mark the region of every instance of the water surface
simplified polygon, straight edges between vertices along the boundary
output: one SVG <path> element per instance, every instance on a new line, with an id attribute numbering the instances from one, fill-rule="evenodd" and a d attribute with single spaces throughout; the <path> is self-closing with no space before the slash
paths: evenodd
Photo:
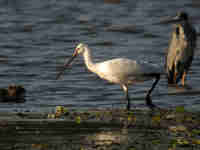
<path id="1" fill-rule="evenodd" d="M 91 47 L 94 59 L 98 61 L 119 57 L 124 57 L 139 60 L 146 60 L 158 64 L 163 65 L 166 50 L 172 29 L 172 25 L 152 25 L 160 21 L 163 17 L 175 15 L 178 10 L 185 10 L 192 16 L 195 28 L 199 31 L 200 26 L 199 15 L 200 2 L 193 0 L 192 1 L 184 0 L 180 1 L 140 0 L 133 1 L 129 0 L 125 0 L 118 3 L 109 3 L 106 1 L 92 0 L 94 1 L 86 0 L 82 1 L 78 0 L 71 1 L 61 0 L 31 0 L 27 1 L 21 0 L 2 0 L 0 3 L 0 46 L 1 50 L 0 59 L 1 72 L 0 77 L 1 87 L 6 87 L 12 83 L 24 85 L 27 90 L 26 103 L 21 104 L 1 103 L 0 107 L 0 111 L 37 111 L 41 112 L 46 111 L 50 112 L 58 105 L 76 109 L 124 107 L 124 96 L 122 91 L 118 85 L 109 84 L 105 81 L 101 80 L 95 75 L 85 69 L 83 61 L 80 56 L 73 65 L 73 69 L 66 71 L 61 80 L 55 80 L 58 66 L 62 65 L 65 59 L 71 55 L 76 45 L 80 42 L 86 43 Z M 166 78 L 162 78 L 156 89 L 153 93 L 153 102 L 161 107 L 168 107 L 182 105 L 190 109 L 197 109 L 200 105 L 199 98 L 200 92 L 195 94 L 175 94 L 181 92 L 198 91 L 200 82 L 199 75 L 199 54 L 198 49 L 189 74 L 187 82 L 192 88 L 192 90 L 171 88 L 167 86 Z M 146 108 L 144 99 L 146 91 L 151 87 L 152 81 L 148 81 L 131 87 L 130 92 L 132 100 L 132 104 L 140 108 Z M 171 95 L 169 93 L 176 93 Z"/>

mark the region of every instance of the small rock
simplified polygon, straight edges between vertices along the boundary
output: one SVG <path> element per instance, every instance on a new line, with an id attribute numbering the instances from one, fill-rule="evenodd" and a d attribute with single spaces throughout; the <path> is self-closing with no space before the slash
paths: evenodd
<path id="1" fill-rule="evenodd" d="M 170 126 L 169 129 L 170 131 L 175 132 L 183 132 L 187 131 L 187 128 L 186 127 L 182 125 L 177 125 L 179 126 Z"/>
<path id="2" fill-rule="evenodd" d="M 174 114 L 170 114 L 166 116 L 166 119 L 170 119 L 168 120 L 173 119 L 177 116 Z"/>
<path id="3" fill-rule="evenodd" d="M 47 118 L 50 119 L 55 119 L 56 117 L 56 115 L 54 114 L 48 114 Z"/>

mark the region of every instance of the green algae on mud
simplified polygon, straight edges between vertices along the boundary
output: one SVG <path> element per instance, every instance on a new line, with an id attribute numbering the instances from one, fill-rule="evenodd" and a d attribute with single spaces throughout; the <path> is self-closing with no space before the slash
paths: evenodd
<path id="1" fill-rule="evenodd" d="M 158 110 L 154 111 L 142 110 L 135 110 L 128 112 L 127 111 L 118 109 L 114 110 L 101 110 L 79 111 L 68 110 L 62 111 L 62 108 L 58 106 L 59 114 L 56 110 L 54 118 L 49 118 L 49 114 L 33 113 L 20 113 L 0 114 L 0 132 L 1 138 L 0 145 L 1 149 L 11 149 L 13 148 L 25 150 L 30 149 L 44 149 L 52 150 L 57 149 L 64 150 L 68 149 L 73 150 L 107 149 L 132 150 L 130 149 L 141 150 L 139 149 L 148 150 L 153 150 L 157 149 L 168 150 L 168 149 L 175 150 L 189 150 L 200 149 L 200 124 L 199 113 L 185 112 L 183 106 L 172 110 Z"/>

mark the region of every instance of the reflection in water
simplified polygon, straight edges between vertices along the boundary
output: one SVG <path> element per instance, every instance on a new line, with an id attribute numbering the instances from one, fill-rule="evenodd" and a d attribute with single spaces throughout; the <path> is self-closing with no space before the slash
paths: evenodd
<path id="1" fill-rule="evenodd" d="M 87 137 L 86 136 L 86 140 L 88 143 L 92 143 L 96 146 L 102 146 L 116 144 L 122 144 L 126 142 L 128 137 L 127 134 L 124 134 L 120 131 L 102 131 L 104 132 L 97 133 L 93 135 L 91 135 Z"/>
<path id="2" fill-rule="evenodd" d="M 76 149 L 80 150 L 81 148 L 89 150 L 95 148 L 102 148 L 113 147 L 117 146 L 119 149 L 121 145 L 127 144 L 128 138 L 127 129 L 122 129 L 118 128 L 117 130 L 112 128 L 105 127 L 101 129 L 96 128 L 92 132 L 90 128 L 71 127 L 67 125 L 65 126 L 59 127 L 59 123 L 51 127 L 51 123 L 49 121 L 50 127 L 46 126 L 45 123 L 28 122 L 24 124 L 24 126 L 22 122 L 16 127 L 16 131 L 12 130 L 12 131 L 9 135 L 5 135 L 1 136 L 0 145 L 1 149 L 14 149 L 27 150 L 31 149 L 48 150 L 53 150 L 57 149 L 62 150 L 72 150 Z M 11 134 L 16 136 L 9 136 Z M 73 131 L 75 129 L 78 131 Z"/>
<path id="3" fill-rule="evenodd" d="M 107 132 L 103 131 L 105 132 L 95 134 L 93 135 L 82 135 L 82 138 L 79 137 L 75 135 L 68 135 L 70 137 L 67 137 L 67 135 L 65 135 L 56 136 L 50 135 L 50 137 L 46 136 L 42 136 L 38 134 L 39 135 L 34 137 L 33 134 L 30 138 L 32 139 L 26 139 L 29 137 L 19 137 L 17 137 L 21 139 L 21 142 L 16 140 L 16 143 L 12 143 L 15 142 L 10 140 L 7 144 L 5 143 L 2 144 L 3 141 L 1 141 L 0 145 L 2 149 L 6 149 L 13 148 L 23 150 L 28 150 L 32 148 L 42 150 L 53 150 L 57 149 L 62 150 L 71 149 L 71 150 L 84 148 L 85 149 L 99 148 L 114 147 L 117 145 L 118 149 L 122 143 L 122 145 L 128 144 L 127 143 L 128 136 L 126 135 L 110 131 Z M 71 139 L 69 138 L 73 136 Z"/>

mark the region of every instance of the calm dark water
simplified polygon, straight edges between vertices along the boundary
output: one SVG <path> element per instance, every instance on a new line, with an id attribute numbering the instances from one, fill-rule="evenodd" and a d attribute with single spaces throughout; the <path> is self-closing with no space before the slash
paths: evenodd
<path id="1" fill-rule="evenodd" d="M 83 59 L 79 57 L 70 71 L 66 71 L 64 76 L 59 80 L 55 80 L 58 66 L 62 65 L 65 59 L 71 55 L 76 45 L 80 42 L 87 43 L 93 51 L 93 56 L 96 61 L 100 61 L 117 57 L 125 57 L 138 60 L 146 60 L 154 63 L 163 65 L 165 53 L 172 29 L 172 25 L 152 25 L 165 17 L 175 15 L 178 10 L 185 10 L 192 16 L 195 28 L 199 31 L 200 15 L 200 3 L 196 0 L 178 0 L 180 1 L 169 0 L 164 2 L 160 0 L 125 0 L 115 4 L 105 2 L 102 0 L 72 0 L 74 1 L 60 0 L 0 0 L 0 46 L 1 50 L 0 59 L 0 75 L 1 87 L 6 87 L 12 83 L 24 85 L 27 90 L 27 100 L 24 104 L 0 103 L 0 111 L 46 111 L 51 112 L 56 106 L 60 105 L 76 109 L 124 107 L 124 96 L 122 91 L 118 85 L 112 85 L 100 79 L 95 75 L 87 71 L 84 66 Z M 200 92 L 195 94 L 175 94 L 183 91 L 186 93 L 200 89 L 199 85 L 200 81 L 199 61 L 200 59 L 198 49 L 187 82 L 193 90 L 179 89 L 168 87 L 165 78 L 162 78 L 154 92 L 152 98 L 154 103 L 161 107 L 167 107 L 183 105 L 189 109 L 198 110 L 200 105 Z M 130 87 L 130 92 L 132 100 L 132 104 L 140 108 L 146 108 L 144 99 L 146 92 L 151 86 L 152 82 L 150 81 Z M 128 25 L 129 31 L 125 29 Z M 176 93 L 171 95 L 169 93 Z"/>

